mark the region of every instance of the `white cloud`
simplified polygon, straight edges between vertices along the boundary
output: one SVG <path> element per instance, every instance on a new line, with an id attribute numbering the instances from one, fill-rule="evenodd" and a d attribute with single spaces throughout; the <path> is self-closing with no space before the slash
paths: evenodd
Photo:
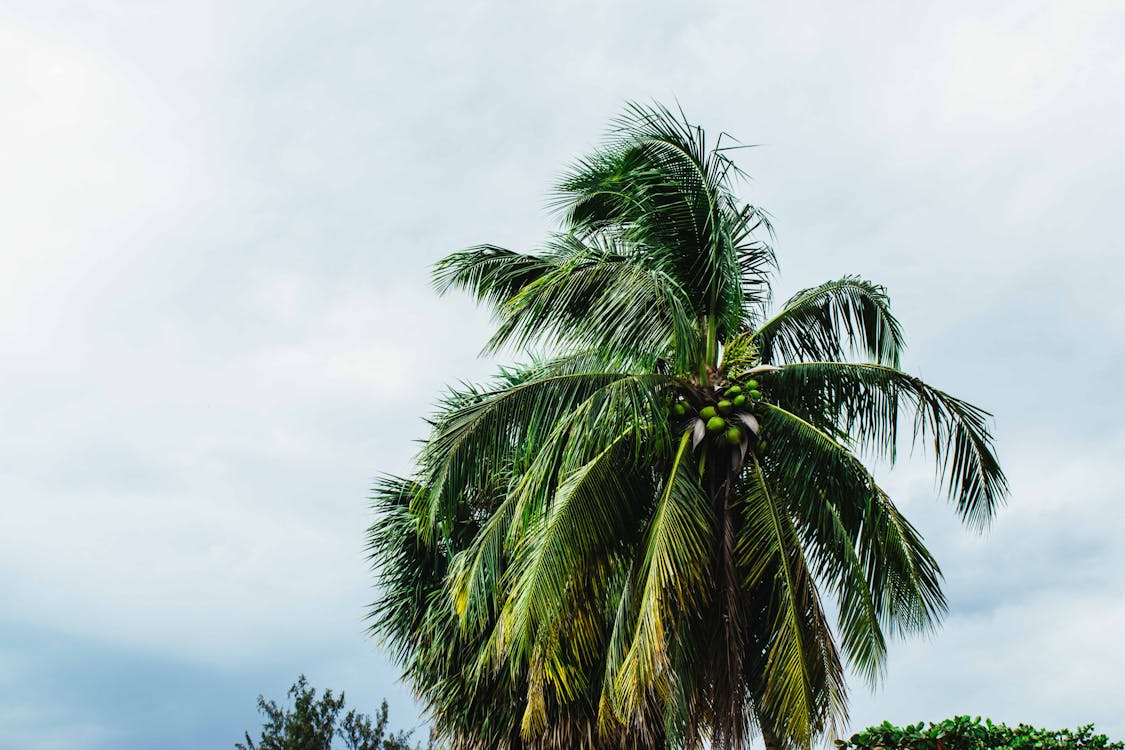
<path id="1" fill-rule="evenodd" d="M 1120 666 L 1112 652 L 1120 595 L 1122 403 L 1114 388 L 1125 357 L 1116 198 L 1125 190 L 1119 132 L 1125 88 L 1120 9 L 1112 2 L 966 4 L 922 10 L 888 2 L 845 7 L 806 2 L 765 7 L 736 3 L 559 4 L 545 9 L 454 2 L 439 9 L 343 3 L 331 12 L 297 3 L 100 4 L 96 9 L 43 1 L 8 7 L 0 17 L 0 94 L 9 105 L 0 126 L 0 407 L 6 429 L 0 433 L 0 593 L 9 604 L 1 624 L 42 629 L 182 668 L 191 663 L 229 685 L 229 668 L 272 686 L 279 672 L 310 670 L 368 697 L 401 693 L 360 634 L 370 580 L 361 554 L 367 484 L 378 471 L 404 471 L 441 383 L 482 376 L 490 366 L 473 358 L 487 336 L 488 320 L 461 298 L 432 295 L 426 267 L 446 251 L 485 240 L 522 248 L 551 229 L 543 195 L 566 161 L 590 146 L 623 100 L 680 97 L 691 118 L 763 146 L 739 157 L 755 178 L 744 193 L 776 214 L 783 267 L 779 295 L 842 273 L 862 272 L 888 284 L 910 339 L 909 367 L 996 412 L 1000 450 L 1014 482 L 1011 505 L 982 540 L 962 533 L 913 463 L 889 479 L 944 565 L 953 614 L 933 640 L 895 645 L 887 687 L 870 700 L 856 690 L 855 720 L 920 720 L 959 710 L 1041 723 L 1094 720 L 1125 734 L 1110 699 Z M 0 728 L 67 717 L 65 691 L 46 685 L 35 718 L 0 716 Z M 117 745 L 131 718 L 125 706 L 99 715 Z M 183 712 L 205 717 L 216 709 L 194 690 Z"/>

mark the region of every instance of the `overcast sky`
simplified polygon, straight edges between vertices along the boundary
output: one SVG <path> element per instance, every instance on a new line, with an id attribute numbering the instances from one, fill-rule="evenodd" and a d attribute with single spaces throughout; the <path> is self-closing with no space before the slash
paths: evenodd
<path id="1" fill-rule="evenodd" d="M 910 460 L 880 474 L 943 564 L 951 615 L 932 639 L 893 643 L 887 680 L 874 695 L 853 681 L 852 727 L 971 714 L 1057 727 L 1091 722 L 1125 740 L 1125 511 L 1125 262 L 1121 259 L 1125 190 L 1125 7 L 1120 0 L 914 3 L 608 2 L 504 3 L 7 1 L 0 9 L 0 749 L 74 750 L 230 747 L 257 720 L 256 694 L 279 697 L 300 672 L 372 709 L 386 695 L 398 726 L 418 721 L 407 691 L 363 630 L 372 585 L 362 550 L 370 482 L 380 472 L 406 472 L 427 411 L 444 383 L 487 375 L 497 363 L 477 359 L 490 322 L 464 298 L 432 295 L 427 270 L 443 254 L 481 241 L 528 249 L 554 227 L 544 202 L 553 177 L 595 143 L 627 99 L 680 101 L 692 120 L 758 145 L 737 158 L 753 178 L 740 192 L 775 215 L 782 269 L 777 296 L 851 272 L 886 283 L 909 338 L 905 367 L 995 413 L 998 449 L 1013 486 L 1010 502 L 986 537 L 962 530 L 934 489 L 930 464 Z"/>

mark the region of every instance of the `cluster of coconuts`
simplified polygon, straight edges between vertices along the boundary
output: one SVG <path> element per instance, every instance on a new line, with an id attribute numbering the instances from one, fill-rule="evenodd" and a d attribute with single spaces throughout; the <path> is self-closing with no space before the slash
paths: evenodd
<path id="1" fill-rule="evenodd" d="M 738 445 L 742 439 L 742 431 L 740 427 L 728 423 L 727 418 L 733 411 L 744 408 L 750 400 L 762 399 L 758 381 L 751 379 L 746 382 L 744 387 L 737 384 L 732 385 L 722 392 L 722 398 L 715 403 L 704 406 L 699 411 L 698 416 L 705 424 L 707 431 L 713 434 L 725 433 L 726 440 L 733 445 Z M 687 416 L 693 408 L 687 402 L 680 400 L 672 406 L 673 414 L 680 417 Z"/>

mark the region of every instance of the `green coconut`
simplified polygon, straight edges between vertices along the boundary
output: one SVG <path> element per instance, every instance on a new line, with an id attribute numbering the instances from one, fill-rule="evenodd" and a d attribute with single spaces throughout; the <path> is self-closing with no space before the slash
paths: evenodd
<path id="1" fill-rule="evenodd" d="M 754 379 L 750 379 L 746 384 L 747 389 L 757 389 L 759 385 L 758 381 Z"/>
<path id="2" fill-rule="evenodd" d="M 725 437 L 729 444 L 737 445 L 741 442 L 742 436 L 742 432 L 738 427 L 732 426 L 726 430 Z"/>
<path id="3" fill-rule="evenodd" d="M 673 411 L 675 415 L 680 416 L 684 416 L 687 412 L 687 406 L 682 402 L 678 402 L 673 407 Z"/>
<path id="4" fill-rule="evenodd" d="M 746 395 L 739 394 L 732 400 L 732 404 L 737 407 L 742 405 L 746 403 L 747 399 Z"/>
<path id="5" fill-rule="evenodd" d="M 708 420 L 716 416 L 717 414 L 715 407 L 711 406 L 707 406 L 700 410 L 699 415 L 703 420 Z"/>
<path id="6" fill-rule="evenodd" d="M 723 394 L 728 397 L 735 396 L 742 392 L 742 388 L 737 385 L 731 385 Z"/>
<path id="7" fill-rule="evenodd" d="M 755 399 L 761 399 L 762 395 L 761 391 L 755 389 L 750 391 L 750 396 Z"/>
<path id="8" fill-rule="evenodd" d="M 709 431 L 716 432 L 723 430 L 726 425 L 725 421 L 722 417 L 714 416 L 707 420 L 706 426 Z"/>
<path id="9" fill-rule="evenodd" d="M 725 414 L 731 410 L 732 402 L 724 399 L 718 402 L 717 407 L 720 414 Z"/>

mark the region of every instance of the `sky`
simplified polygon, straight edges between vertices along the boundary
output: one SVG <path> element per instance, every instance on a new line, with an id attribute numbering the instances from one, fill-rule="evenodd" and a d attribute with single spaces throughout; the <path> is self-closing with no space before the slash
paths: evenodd
<path id="1" fill-rule="evenodd" d="M 852 272 L 886 284 L 909 341 L 904 367 L 990 411 L 1012 496 L 987 535 L 964 531 L 934 486 L 932 467 L 920 453 L 878 473 L 942 564 L 950 610 L 942 629 L 927 638 L 892 643 L 886 679 L 873 691 L 853 679 L 850 727 L 970 714 L 1060 728 L 1090 722 L 1125 740 L 1125 544 L 1125 397 L 1125 277 L 1121 225 L 1125 178 L 1125 7 L 1117 0 L 916 3 L 604 2 L 82 2 L 10 0 L 0 6 L 0 691 L 0 750 L 167 750 L 230 746 L 258 724 L 256 695 L 280 698 L 299 673 L 371 710 L 386 696 L 397 727 L 417 725 L 417 707 L 378 646 L 365 636 L 364 607 L 375 597 L 363 547 L 370 485 L 379 473 L 407 473 L 430 406 L 446 384 L 486 377 L 499 362 L 479 358 L 491 321 L 464 297 L 433 294 L 428 269 L 443 254 L 481 242 L 531 250 L 556 226 L 545 204 L 550 185 L 568 163 L 594 146 L 627 100 L 679 102 L 691 120 L 758 146 L 736 157 L 751 178 L 738 193 L 774 214 L 781 265 L 776 297 Z"/>

